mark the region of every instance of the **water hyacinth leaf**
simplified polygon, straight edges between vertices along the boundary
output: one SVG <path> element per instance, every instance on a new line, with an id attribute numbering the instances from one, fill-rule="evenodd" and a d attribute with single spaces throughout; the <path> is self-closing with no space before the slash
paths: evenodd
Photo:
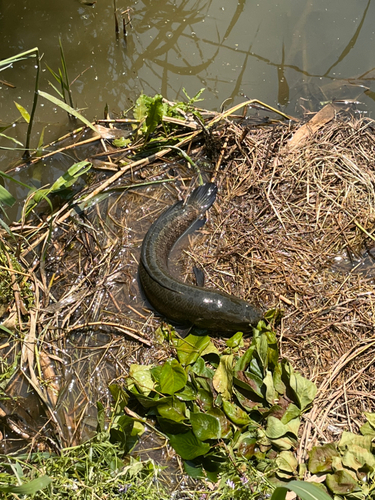
<path id="1" fill-rule="evenodd" d="M 339 457 L 339 453 L 334 443 L 329 443 L 322 446 L 317 447 L 313 447 L 309 454 L 308 469 L 312 474 L 323 473 L 332 471 L 332 461 L 333 457 Z"/>
<path id="2" fill-rule="evenodd" d="M 210 444 L 205 443 L 200 440 L 194 435 L 192 431 L 188 431 L 187 433 L 175 435 L 169 435 L 169 442 L 176 452 L 178 454 L 185 460 L 192 460 L 199 456 L 204 455 L 208 452 L 210 448 Z"/>
<path id="3" fill-rule="evenodd" d="M 185 411 L 186 413 L 186 407 L 184 403 L 180 401 L 176 400 L 171 404 L 166 404 L 158 405 L 157 408 L 159 415 L 165 419 L 168 419 L 179 423 L 186 419 Z"/>
<path id="4" fill-rule="evenodd" d="M 262 380 L 263 376 L 263 371 L 255 357 L 253 357 L 250 361 L 249 366 L 247 372 L 249 372 L 255 375 L 261 380 Z"/>
<path id="5" fill-rule="evenodd" d="M 216 391 L 221 394 L 224 400 L 228 400 L 232 397 L 233 379 L 233 355 L 222 355 L 220 359 L 219 365 L 214 375 L 213 380 L 213 385 Z"/>
<path id="6" fill-rule="evenodd" d="M 116 384 L 112 384 L 108 387 L 112 396 L 116 403 L 116 405 L 118 405 L 122 408 L 123 408 L 127 405 L 129 400 L 129 396 L 127 392 L 124 391 L 121 387 Z"/>
<path id="7" fill-rule="evenodd" d="M 219 420 L 213 416 L 205 413 L 198 412 L 196 413 L 190 413 L 190 421 L 194 433 L 201 441 L 205 441 L 211 439 L 220 439 L 221 435 L 221 428 Z"/>
<path id="8" fill-rule="evenodd" d="M 45 98 L 50 101 L 54 104 L 58 106 L 62 109 L 68 113 L 81 121 L 87 126 L 93 130 L 97 135 L 98 133 L 94 125 L 90 122 L 77 111 L 73 108 L 61 100 L 47 93 L 40 90 L 39 89 L 38 93 L 40 96 Z"/>
<path id="9" fill-rule="evenodd" d="M 12 207 L 16 201 L 16 199 L 11 195 L 9 191 L 2 186 L 0 184 L 0 203 L 9 207 Z"/>
<path id="10" fill-rule="evenodd" d="M 282 370 L 280 364 L 278 363 L 275 367 L 273 371 L 273 381 L 275 389 L 278 393 L 280 395 L 284 395 L 286 390 L 286 386 L 282 380 Z"/>
<path id="11" fill-rule="evenodd" d="M 209 336 L 197 336 L 190 334 L 184 339 L 177 338 L 173 339 L 173 343 L 175 347 L 177 352 L 177 356 L 180 362 L 184 367 L 193 363 L 199 358 L 201 354 L 208 346 L 211 342 Z"/>
<path id="12" fill-rule="evenodd" d="M 373 453 L 359 446 L 353 444 L 347 452 L 345 452 L 342 458 L 342 461 L 344 465 L 353 469 L 357 470 L 360 468 L 365 466 L 369 469 L 373 471 L 375 468 L 375 458 Z M 349 460 L 353 464 L 349 466 Z M 355 464 L 359 464 L 358 468 Z"/>
<path id="13" fill-rule="evenodd" d="M 231 338 L 226 341 L 226 345 L 231 348 L 235 348 L 239 347 L 243 345 L 243 334 L 242 332 L 238 332 L 231 337 Z"/>
<path id="14" fill-rule="evenodd" d="M 26 109 L 21 105 L 15 101 L 14 102 L 14 103 L 16 106 L 21 115 L 28 124 L 30 121 L 30 115 Z"/>
<path id="15" fill-rule="evenodd" d="M 268 417 L 267 422 L 266 434 L 269 439 L 277 439 L 284 436 L 289 432 L 289 428 L 281 422 L 278 418 L 274 417 L 272 415 Z"/>
<path id="16" fill-rule="evenodd" d="M 238 406 L 234 404 L 224 400 L 223 403 L 223 408 L 224 412 L 229 419 L 234 423 L 241 426 L 248 425 L 251 421 L 251 420 L 248 414 Z"/>
<path id="17" fill-rule="evenodd" d="M 262 371 L 264 372 L 268 366 L 268 347 L 267 336 L 264 334 L 262 334 L 255 338 L 256 345 L 256 349 L 261 363 Z M 262 372 L 262 376 L 263 378 L 263 374 Z"/>
<path id="18" fill-rule="evenodd" d="M 297 445 L 297 439 L 293 438 L 290 436 L 283 436 L 283 437 L 276 439 L 274 439 L 270 440 L 273 446 L 274 447 L 282 451 L 286 451 L 289 450 Z"/>
<path id="19" fill-rule="evenodd" d="M 174 359 L 170 359 L 164 363 L 163 367 L 160 373 L 160 389 L 162 393 L 168 394 L 172 395 L 182 389 L 186 384 L 187 380 L 187 376 L 185 371 L 178 361 Z"/>
<path id="20" fill-rule="evenodd" d="M 144 396 L 140 394 L 136 391 L 135 390 L 134 386 L 130 391 L 133 395 L 134 394 L 139 403 L 145 408 L 150 408 L 155 407 L 161 404 L 172 404 L 173 399 L 171 396 L 161 397 L 159 395 L 155 395 L 155 396 L 151 398 L 151 397 Z"/>
<path id="21" fill-rule="evenodd" d="M 328 474 L 326 478 L 326 484 L 329 490 L 333 493 L 337 495 L 341 495 L 345 496 L 354 491 L 359 491 L 360 489 L 355 478 L 345 469 L 337 471 L 333 474 Z"/>
<path id="22" fill-rule="evenodd" d="M 375 430 L 375 413 L 372 413 L 366 412 L 364 413 L 366 417 L 368 422 L 373 429 Z"/>
<path id="23" fill-rule="evenodd" d="M 288 490 L 292 491 L 302 500 L 332 500 L 330 496 L 318 486 L 314 484 L 308 482 L 302 481 L 291 481 L 284 487 L 277 487 L 272 495 L 271 500 L 285 500 Z"/>
<path id="24" fill-rule="evenodd" d="M 46 488 L 52 481 L 52 479 L 46 475 L 44 475 L 29 482 L 21 485 L 16 486 L 10 485 L 6 486 L 0 485 L 0 491 L 6 493 L 12 493 L 20 495 L 31 495 L 37 492 Z"/>
<path id="25" fill-rule="evenodd" d="M 154 388 L 154 382 L 151 375 L 151 366 L 140 365 L 136 364 L 131 364 L 129 372 L 129 376 L 136 386 L 139 392 L 147 397 Z"/>

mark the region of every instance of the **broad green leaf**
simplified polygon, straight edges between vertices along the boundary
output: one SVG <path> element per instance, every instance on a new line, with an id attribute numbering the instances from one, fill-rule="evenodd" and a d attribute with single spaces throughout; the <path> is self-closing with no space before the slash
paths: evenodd
<path id="1" fill-rule="evenodd" d="M 254 456 L 256 454 L 256 450 L 259 449 L 258 444 L 256 439 L 252 437 L 246 436 L 247 437 L 240 438 L 239 442 L 236 444 L 236 448 L 239 455 L 247 459 L 248 460 Z"/>
<path id="2" fill-rule="evenodd" d="M 223 403 L 223 408 L 224 412 L 229 419 L 234 423 L 237 425 L 243 426 L 248 424 L 252 421 L 251 420 L 248 414 L 238 406 L 234 404 L 224 400 Z"/>
<path id="3" fill-rule="evenodd" d="M 204 443 L 195 436 L 192 431 L 183 434 L 173 435 L 169 435 L 169 442 L 176 452 L 178 454 L 185 460 L 192 460 L 199 456 L 204 455 L 208 452 L 210 448 L 210 444 Z"/>
<path id="4" fill-rule="evenodd" d="M 278 363 L 275 367 L 273 371 L 273 378 L 274 386 L 279 395 L 284 395 L 285 393 L 286 387 L 283 381 L 282 380 L 282 370 L 280 364 Z"/>
<path id="5" fill-rule="evenodd" d="M 186 474 L 191 477 L 195 479 L 203 479 L 205 476 L 203 472 L 203 468 L 195 465 L 186 461 L 184 461 L 184 469 Z"/>
<path id="6" fill-rule="evenodd" d="M 146 133 L 149 135 L 157 128 L 160 123 L 161 125 L 164 112 L 163 103 L 162 101 L 163 99 L 162 95 L 159 94 L 154 97 L 152 101 L 148 107 L 148 111 L 146 121 L 146 125 L 147 129 Z"/>
<path id="7" fill-rule="evenodd" d="M 207 410 L 207 413 L 212 416 L 218 419 L 220 423 L 221 432 L 221 436 L 219 436 L 223 439 L 229 439 L 232 434 L 232 429 L 231 424 L 227 418 L 222 410 L 216 407 L 214 407 Z"/>
<path id="8" fill-rule="evenodd" d="M 338 457 L 339 453 L 334 443 L 329 443 L 322 446 L 317 447 L 313 447 L 309 454 L 308 469 L 312 474 L 323 473 L 332 471 L 332 461 L 333 457 Z"/>
<path id="9" fill-rule="evenodd" d="M 375 413 L 364 412 L 364 414 L 366 417 L 369 424 L 375 429 Z"/>
<path id="10" fill-rule="evenodd" d="M 264 396 L 262 391 L 263 383 L 262 379 L 253 374 L 249 372 L 237 372 L 237 377 L 234 378 L 234 384 L 239 387 L 245 390 L 253 393 L 263 400 Z"/>
<path id="11" fill-rule="evenodd" d="M 285 451 L 289 450 L 297 445 L 297 439 L 294 438 L 286 435 L 282 437 L 277 439 L 272 439 L 271 442 L 273 446 L 274 447 L 280 450 Z"/>
<path id="12" fill-rule="evenodd" d="M 99 133 L 98 132 L 93 124 L 90 122 L 77 111 L 73 108 L 61 100 L 47 93 L 40 90 L 39 89 L 38 94 L 41 96 L 52 102 L 54 104 L 58 106 L 68 113 L 74 116 L 81 121 L 87 126 L 93 130 L 97 135 Z"/>
<path id="13" fill-rule="evenodd" d="M 335 474 L 328 474 L 326 478 L 326 484 L 330 491 L 335 494 L 344 496 L 354 491 L 359 489 L 357 482 L 350 474 L 347 470 L 342 470 L 335 472 Z"/>
<path id="14" fill-rule="evenodd" d="M 198 393 L 197 400 L 201 408 L 206 411 L 212 408 L 213 404 L 213 396 L 211 392 L 206 390 L 202 388 L 201 387 L 198 391 Z"/>
<path id="15" fill-rule="evenodd" d="M 374 470 L 375 466 L 375 458 L 373 453 L 362 447 L 355 444 L 352 444 L 346 453 L 345 452 L 342 458 L 342 461 L 344 465 L 351 468 L 355 470 L 364 466 L 365 466 L 369 469 Z M 349 465 L 349 461 L 351 464 L 353 465 Z M 355 465 L 358 464 L 358 467 Z"/>
<path id="16" fill-rule="evenodd" d="M 4 188 L 4 187 L 0 185 L 0 203 L 9 207 L 12 207 L 16 201 L 16 199 L 11 195 L 9 191 Z"/>
<path id="17" fill-rule="evenodd" d="M 148 107 L 152 98 L 149 97 L 144 94 L 142 94 L 137 98 L 133 112 L 133 115 L 135 119 L 140 121 L 140 122 L 146 118 L 148 110 Z"/>
<path id="18" fill-rule="evenodd" d="M 174 359 L 172 359 L 165 362 L 162 369 L 160 373 L 160 388 L 161 392 L 167 394 L 171 394 L 171 395 L 180 390 L 186 385 L 187 380 L 187 376 L 185 371 L 178 361 Z"/>
<path id="19" fill-rule="evenodd" d="M 372 425 L 368 422 L 365 423 L 365 424 L 361 426 L 360 431 L 362 435 L 367 436 L 365 435 L 370 435 L 373 439 L 375 436 L 375 430 Z"/>
<path id="20" fill-rule="evenodd" d="M 220 359 L 219 365 L 214 375 L 213 380 L 213 385 L 215 389 L 218 393 L 222 395 L 223 399 L 227 400 L 231 399 L 232 394 L 233 380 L 233 355 L 222 355 Z"/>
<path id="21" fill-rule="evenodd" d="M 313 402 L 316 394 L 317 388 L 315 384 L 309 380 L 303 377 L 298 373 L 296 373 L 288 362 L 284 361 L 282 366 L 285 374 L 289 380 L 289 384 L 296 397 L 300 407 L 302 411 Z"/>
<path id="22" fill-rule="evenodd" d="M 131 364 L 129 371 L 129 376 L 135 384 L 139 392 L 144 395 L 148 396 L 152 390 L 153 391 L 155 385 L 151 375 L 151 371 L 152 366 L 148 366 L 135 364 Z"/>
<path id="23" fill-rule="evenodd" d="M 298 417 L 300 417 L 301 413 L 301 411 L 297 406 L 292 403 L 290 404 L 289 404 L 284 414 L 281 419 L 282 424 L 287 424 L 292 420 Z"/>
<path id="24" fill-rule="evenodd" d="M 14 102 L 14 103 L 16 106 L 21 115 L 28 124 L 30 121 L 30 115 L 26 109 L 21 105 L 15 101 Z"/>
<path id="25" fill-rule="evenodd" d="M 278 418 L 272 416 L 268 416 L 267 423 L 266 434 L 269 439 L 277 439 L 284 436 L 289 432 L 289 428 L 281 422 Z"/>
<path id="26" fill-rule="evenodd" d="M 186 385 L 183 389 L 183 390 L 176 393 L 175 394 L 175 395 L 179 400 L 184 401 L 195 401 L 197 398 L 197 391 L 190 386 L 191 385 Z"/>
<path id="27" fill-rule="evenodd" d="M 178 358 L 181 364 L 184 366 L 190 365 L 196 361 L 211 342 L 209 336 L 196 336 L 190 334 L 184 339 L 177 338 L 173 339 L 173 343 L 176 349 Z"/>
<path id="28" fill-rule="evenodd" d="M 295 457 L 294 453 L 293 453 L 289 451 L 281 451 L 277 457 L 276 458 L 276 464 L 280 470 L 293 474 L 297 472 L 298 463 L 296 458 Z"/>
<path id="29" fill-rule="evenodd" d="M 20 495 L 31 495 L 37 492 L 46 488 L 53 480 L 49 477 L 45 475 L 26 483 L 21 485 L 15 486 L 11 485 L 7 486 L 0 486 L 0 491 L 7 493 L 12 493 Z"/>
<path id="30" fill-rule="evenodd" d="M 209 439 L 220 439 L 221 435 L 221 428 L 219 420 L 213 416 L 208 414 L 199 412 L 200 413 L 190 413 L 190 422 L 192 426 L 194 434 L 202 441 L 205 441 Z"/>
<path id="31" fill-rule="evenodd" d="M 159 425 L 163 433 L 168 434 L 174 434 L 172 435 L 182 434 L 190 430 L 191 430 L 191 426 L 189 425 L 185 422 L 184 421 L 178 422 L 159 416 L 158 415 L 157 420 Z"/>
<path id="32" fill-rule="evenodd" d="M 192 372 L 201 377 L 203 377 L 211 379 L 213 378 L 215 371 L 210 368 L 208 368 L 203 358 L 199 357 L 196 362 L 192 365 L 191 366 L 191 372 Z"/>
<path id="33" fill-rule="evenodd" d="M 242 344 L 243 346 L 243 334 L 242 332 L 238 332 L 235 334 L 230 338 L 226 341 L 226 345 L 231 348 L 236 348 L 241 346 Z"/>
<path id="34" fill-rule="evenodd" d="M 276 397 L 277 396 L 274 385 L 272 372 L 268 370 L 266 370 L 266 375 L 264 379 L 263 380 L 263 384 L 265 385 L 266 389 L 266 399 L 269 404 L 273 405 Z"/>
<path id="35" fill-rule="evenodd" d="M 361 436 L 350 432 L 344 431 L 338 444 L 338 448 L 343 452 L 347 450 L 347 449 L 351 450 L 352 446 L 355 445 L 363 448 L 368 451 L 371 451 L 372 447 L 372 439 L 371 435 Z"/>
<path id="36" fill-rule="evenodd" d="M 169 419 L 175 422 L 183 422 L 186 418 L 186 407 L 184 403 L 175 399 L 172 404 L 163 404 L 157 406 L 158 413 L 165 419 Z"/>
<path id="37" fill-rule="evenodd" d="M 284 487 L 277 487 L 272 495 L 271 500 L 285 500 L 286 495 L 288 490 L 292 491 L 302 500 L 332 500 L 330 496 L 318 486 L 308 482 L 300 481 L 291 481 Z"/>
<path id="38" fill-rule="evenodd" d="M 237 361 L 234 370 L 236 374 L 239 371 L 245 371 L 254 355 L 255 348 L 254 344 L 247 349 L 247 350 Z"/>

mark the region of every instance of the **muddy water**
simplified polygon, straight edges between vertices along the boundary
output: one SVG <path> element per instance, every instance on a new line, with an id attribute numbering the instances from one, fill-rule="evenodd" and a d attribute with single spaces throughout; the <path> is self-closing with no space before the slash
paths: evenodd
<path id="1" fill-rule="evenodd" d="M 58 40 L 62 40 L 75 104 L 90 119 L 102 116 L 107 103 L 112 114 L 120 114 L 130 107 L 141 91 L 151 95 L 160 92 L 170 100 L 183 99 L 183 87 L 191 97 L 204 86 L 204 107 L 217 110 L 226 99 L 233 103 L 243 100 L 242 94 L 282 107 L 287 113 L 300 114 L 304 108 L 317 109 L 324 101 L 335 98 L 356 99 L 362 102 L 358 107 L 372 114 L 374 108 L 372 82 L 374 76 L 375 54 L 371 49 L 375 38 L 373 24 L 375 6 L 371 0 L 336 0 L 328 3 L 324 0 L 301 2 L 297 0 L 264 1 L 226 0 L 185 0 L 165 1 L 141 0 L 129 2 L 117 0 L 117 15 L 121 32 L 116 35 L 112 0 L 100 0 L 88 6 L 84 0 L 69 0 L 62 2 L 19 0 L 15 2 L 0 2 L 0 59 L 5 58 L 37 46 L 43 56 L 40 88 L 54 94 L 49 82 L 56 84 L 46 65 L 57 71 L 61 67 Z M 0 74 L 0 103 L 0 123 L 11 123 L 19 116 L 14 100 L 30 111 L 35 77 L 34 61 L 29 60 L 16 64 Z M 38 104 L 33 144 L 37 144 L 39 135 L 45 125 L 45 143 L 60 136 L 71 127 L 65 113 L 41 98 Z M 25 138 L 25 124 L 19 124 L 6 132 L 23 142 Z M 15 155 L 3 149 L 1 159 L 3 170 Z M 0 146 L 14 146 L 8 139 L 0 137 Z M 126 37 L 122 31 L 122 16 L 126 25 Z"/>

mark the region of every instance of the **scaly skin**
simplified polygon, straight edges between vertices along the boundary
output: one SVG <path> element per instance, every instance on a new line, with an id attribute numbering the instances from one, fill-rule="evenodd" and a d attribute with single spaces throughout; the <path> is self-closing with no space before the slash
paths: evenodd
<path id="1" fill-rule="evenodd" d="M 180 201 L 168 209 L 152 224 L 143 241 L 139 269 L 140 280 L 144 291 L 150 303 L 161 315 L 178 324 L 188 326 L 194 325 L 200 328 L 232 333 L 237 331 L 248 332 L 262 319 L 262 314 L 258 309 L 239 298 L 222 292 L 186 284 L 172 276 L 168 268 L 168 258 L 175 243 L 195 222 L 199 220 L 215 200 L 217 189 L 213 183 L 207 183 L 193 191 L 185 205 Z"/>

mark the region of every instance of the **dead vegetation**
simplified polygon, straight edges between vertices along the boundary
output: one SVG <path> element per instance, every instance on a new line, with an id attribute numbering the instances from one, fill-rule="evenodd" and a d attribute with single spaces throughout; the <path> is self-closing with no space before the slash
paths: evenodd
<path id="1" fill-rule="evenodd" d="M 205 144 L 194 143 L 201 130 L 180 139 L 194 159 L 206 154 L 207 147 L 215 146 L 209 167 L 201 171 L 206 179 L 216 179 L 220 195 L 201 234 L 184 254 L 183 265 L 186 279 L 191 279 L 192 264 L 204 268 L 207 286 L 214 286 L 260 305 L 263 309 L 280 308 L 285 314 L 277 330 L 282 354 L 304 375 L 317 384 L 318 392 L 313 408 L 305 417 L 298 458 L 303 459 L 314 444 L 335 440 L 344 428 L 355 432 L 363 422 L 362 413 L 374 411 L 374 289 L 372 263 L 366 263 L 374 244 L 375 216 L 374 121 L 367 119 L 360 120 L 332 108 L 321 120 L 317 119 L 296 135 L 301 125 L 273 123 L 261 127 L 253 126 L 246 120 L 223 119 L 222 124 L 205 137 Z M 184 196 L 196 175 L 183 161 L 165 160 L 159 152 L 151 158 L 124 162 L 127 153 L 108 146 L 100 155 L 96 182 L 73 209 L 65 205 L 51 218 L 11 226 L 13 233 L 21 241 L 15 254 L 24 264 L 24 277 L 34 288 L 34 306 L 22 325 L 20 305 L 15 304 L 13 325 L 21 335 L 3 335 L 0 349 L 9 367 L 20 351 L 22 371 L 16 369 L 7 390 L 9 396 L 26 395 L 25 384 L 32 387 L 47 412 L 38 429 L 29 428 L 23 418 L 21 431 L 14 430 L 16 410 L 3 402 L 1 412 L 15 439 L 51 447 L 50 423 L 61 440 L 55 447 L 74 445 L 84 439 L 95 425 L 95 404 L 98 399 L 107 402 L 107 384 L 122 379 L 131 363 L 159 362 L 171 354 L 169 349 L 157 343 L 152 333 L 161 322 L 144 306 L 136 279 L 140 243 L 150 223 L 179 196 Z M 127 188 L 89 206 L 107 188 L 115 188 L 119 178 Z"/>

